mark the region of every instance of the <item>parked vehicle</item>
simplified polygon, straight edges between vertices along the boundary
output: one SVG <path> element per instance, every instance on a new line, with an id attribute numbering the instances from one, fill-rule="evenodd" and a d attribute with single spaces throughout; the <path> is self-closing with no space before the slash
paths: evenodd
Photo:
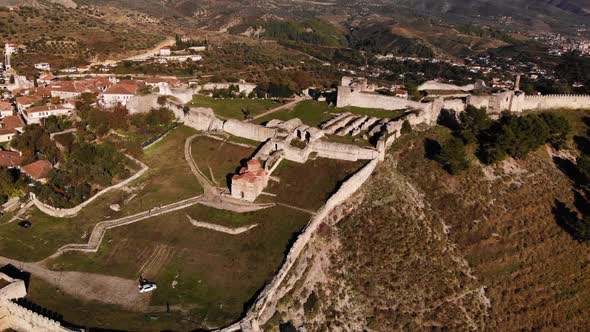
<path id="1" fill-rule="evenodd" d="M 23 220 L 19 222 L 18 225 L 23 228 L 27 229 L 31 227 L 32 225 L 33 224 L 29 221 L 27 220 Z"/>
<path id="2" fill-rule="evenodd" d="M 147 293 L 155 290 L 156 288 L 157 290 L 157 285 L 154 283 L 145 283 L 143 284 L 139 284 L 139 292 L 142 293 Z"/>

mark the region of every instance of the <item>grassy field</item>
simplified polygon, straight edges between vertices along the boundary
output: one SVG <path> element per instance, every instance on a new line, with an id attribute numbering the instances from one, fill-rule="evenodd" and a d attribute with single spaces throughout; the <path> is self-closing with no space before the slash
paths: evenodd
<path id="1" fill-rule="evenodd" d="M 183 319 L 183 313 L 172 309 L 170 313 L 166 313 L 164 308 L 158 311 L 144 313 L 129 311 L 121 307 L 114 305 L 107 305 L 102 303 L 83 301 L 73 297 L 55 289 L 56 288 L 38 277 L 32 276 L 29 285 L 27 299 L 43 308 L 62 315 L 65 321 L 74 324 L 89 327 L 94 327 L 107 326 L 111 329 L 146 331 L 160 331 L 169 329 L 178 330 L 188 330 L 192 328 L 192 324 Z"/>
<path id="2" fill-rule="evenodd" d="M 254 116 L 272 108 L 282 105 L 271 100 L 265 99 L 215 99 L 211 97 L 198 95 L 194 95 L 192 100 L 189 105 L 196 107 L 201 107 L 212 108 L 217 116 L 226 119 L 235 119 L 244 120 L 244 115 L 241 110 L 246 110 L 250 111 L 250 114 Z"/>
<path id="3" fill-rule="evenodd" d="M 168 303 L 172 306 L 178 305 L 187 310 L 185 316 L 195 324 L 192 328 L 205 327 L 205 320 L 209 327 L 226 324 L 240 317 L 245 305 L 271 277 L 279 267 L 289 243 L 293 237 L 308 221 L 310 215 L 286 208 L 278 207 L 245 214 L 237 214 L 201 206 L 196 206 L 188 209 L 110 231 L 106 235 L 104 243 L 97 254 L 69 253 L 50 263 L 51 268 L 56 269 L 85 271 L 116 275 L 128 278 L 137 278 L 140 274 L 158 283 L 158 289 L 153 293 L 152 305 L 160 306 Z M 229 235 L 192 226 L 186 218 L 187 214 L 196 220 L 236 227 L 256 223 L 257 227 L 241 235 Z M 75 307 L 61 309 L 65 317 L 76 315 L 79 309 Z M 50 300 L 51 294 L 47 294 L 48 300 L 40 297 L 35 300 L 42 305 Z M 93 318 L 77 317 L 82 324 Z M 152 322 L 147 321 L 139 330 L 147 329 Z M 104 327 L 112 326 L 105 322 Z"/>
<path id="4" fill-rule="evenodd" d="M 161 141 L 146 151 L 142 161 L 150 167 L 147 173 L 129 186 L 137 188 L 131 192 L 119 190 L 111 192 L 99 197 L 82 210 L 79 215 L 73 218 L 53 218 L 33 208 L 27 214 L 25 218 L 32 221 L 33 225 L 30 229 L 23 229 L 15 223 L 0 225 L 0 255 L 22 260 L 31 261 L 43 259 L 51 254 L 62 245 L 69 243 L 81 243 L 85 241 L 97 222 L 107 219 L 113 219 L 148 209 L 158 205 L 171 203 L 178 200 L 195 196 L 202 193 L 202 189 L 190 169 L 184 158 L 184 143 L 185 139 L 196 132 L 188 127 L 179 127 L 173 131 Z M 114 203 L 121 204 L 121 211 L 116 212 L 108 207 Z"/>
<path id="5" fill-rule="evenodd" d="M 291 110 L 283 110 L 258 119 L 254 122 L 261 124 L 263 124 L 273 119 L 276 119 L 285 121 L 293 118 L 297 118 L 301 119 L 303 123 L 309 126 L 316 127 L 333 117 L 333 115 L 329 113 L 337 111 L 324 102 L 307 100 L 299 103 Z"/>
<path id="6" fill-rule="evenodd" d="M 263 117 L 256 120 L 256 123 L 263 124 L 273 119 L 286 120 L 297 118 L 301 119 L 303 123 L 309 126 L 317 127 L 324 122 L 332 118 L 338 113 L 349 112 L 356 115 L 365 115 L 373 117 L 395 119 L 403 115 L 405 111 L 390 111 L 379 109 L 375 109 L 355 107 L 336 108 L 329 106 L 329 104 L 325 102 L 307 100 L 300 102 L 293 110 L 283 110 Z"/>
<path id="7" fill-rule="evenodd" d="M 201 171 L 210 179 L 219 186 L 224 187 L 228 185 L 227 177 L 235 174 L 240 165 L 241 161 L 250 157 L 253 153 L 254 149 L 244 147 L 206 137 L 197 137 L 192 144 L 192 150 L 193 158 Z"/>
<path id="8" fill-rule="evenodd" d="M 301 208 L 315 210 L 322 206 L 332 193 L 336 191 L 340 183 L 362 167 L 367 161 L 352 162 L 319 158 L 315 160 L 309 160 L 306 164 L 301 164 L 285 160 L 284 159 L 272 175 L 280 178 L 280 182 L 270 181 L 266 191 L 277 195 L 274 201 L 292 205 Z"/>

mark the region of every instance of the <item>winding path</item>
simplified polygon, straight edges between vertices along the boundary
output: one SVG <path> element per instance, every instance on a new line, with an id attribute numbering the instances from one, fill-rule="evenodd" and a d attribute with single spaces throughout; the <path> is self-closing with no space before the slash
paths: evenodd
<path id="1" fill-rule="evenodd" d="M 311 99 L 308 97 L 295 97 L 293 100 L 285 104 L 270 110 L 266 111 L 255 116 L 250 120 L 246 120 L 248 121 L 252 121 L 263 117 L 274 113 L 282 110 L 294 108 L 293 107 L 302 101 Z"/>

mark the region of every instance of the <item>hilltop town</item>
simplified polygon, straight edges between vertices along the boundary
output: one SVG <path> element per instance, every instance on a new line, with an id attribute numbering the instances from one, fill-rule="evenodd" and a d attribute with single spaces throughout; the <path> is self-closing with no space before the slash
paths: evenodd
<path id="1" fill-rule="evenodd" d="M 53 32 L 28 42 L 22 24 L 52 21 L 63 5 L 44 1 L 36 5 L 0 7 L 0 21 L 8 17 L 19 30 L 5 35 L 0 83 L 0 330 L 37 331 L 139 330 L 292 331 L 433 329 L 468 330 L 529 330 L 547 327 L 569 330 L 586 324 L 589 237 L 590 139 L 590 57 L 585 31 L 577 25 L 577 35 L 507 31 L 494 27 L 415 19 L 415 36 L 442 29 L 468 47 L 448 50 L 429 35 L 399 38 L 382 32 L 359 37 L 360 30 L 408 32 L 408 22 L 393 22 L 362 10 L 337 23 L 333 17 L 279 19 L 263 15 L 249 23 L 242 19 L 217 30 L 182 28 L 218 13 L 210 6 L 187 18 L 167 17 L 120 6 L 129 21 L 110 24 L 141 40 L 128 49 L 110 52 L 74 35 L 58 36 Z M 98 37 L 106 13 L 117 9 L 73 2 L 62 11 L 88 18 Z M 374 26 L 362 26 L 357 17 L 364 17 Z M 577 313 L 564 322 L 561 312 Z M 279 13 L 283 6 L 273 2 L 271 10 Z M 143 31 L 130 23 L 145 24 Z"/>

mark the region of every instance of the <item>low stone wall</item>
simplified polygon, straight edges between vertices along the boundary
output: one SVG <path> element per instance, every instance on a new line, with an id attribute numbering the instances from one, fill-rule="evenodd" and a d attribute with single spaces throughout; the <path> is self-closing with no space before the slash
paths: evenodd
<path id="1" fill-rule="evenodd" d="M 48 215 L 61 218 L 68 218 L 76 216 L 82 209 L 102 195 L 112 190 L 123 187 L 143 175 L 148 169 L 147 165 L 129 155 L 126 156 L 141 166 L 141 170 L 124 181 L 104 189 L 100 191 L 90 198 L 77 206 L 65 209 L 57 208 L 42 202 L 36 197 L 34 193 L 31 193 L 31 199 L 33 203 L 39 210 Z"/>
<path id="2" fill-rule="evenodd" d="M 266 310 L 272 308 L 277 304 L 273 302 L 273 298 L 278 288 L 301 253 L 319 226 L 334 208 L 341 204 L 357 192 L 368 179 L 378 164 L 378 160 L 376 159 L 370 162 L 346 181 L 342 185 L 335 194 L 332 195 L 325 204 L 310 221 L 291 248 L 282 267 L 269 284 L 265 287 L 248 313 L 246 317 L 241 323 L 244 331 L 250 329 L 257 331 L 261 330 L 259 324 L 263 324 L 270 319 L 274 310 Z M 236 325 L 229 327 L 226 331 L 235 330 Z"/>

